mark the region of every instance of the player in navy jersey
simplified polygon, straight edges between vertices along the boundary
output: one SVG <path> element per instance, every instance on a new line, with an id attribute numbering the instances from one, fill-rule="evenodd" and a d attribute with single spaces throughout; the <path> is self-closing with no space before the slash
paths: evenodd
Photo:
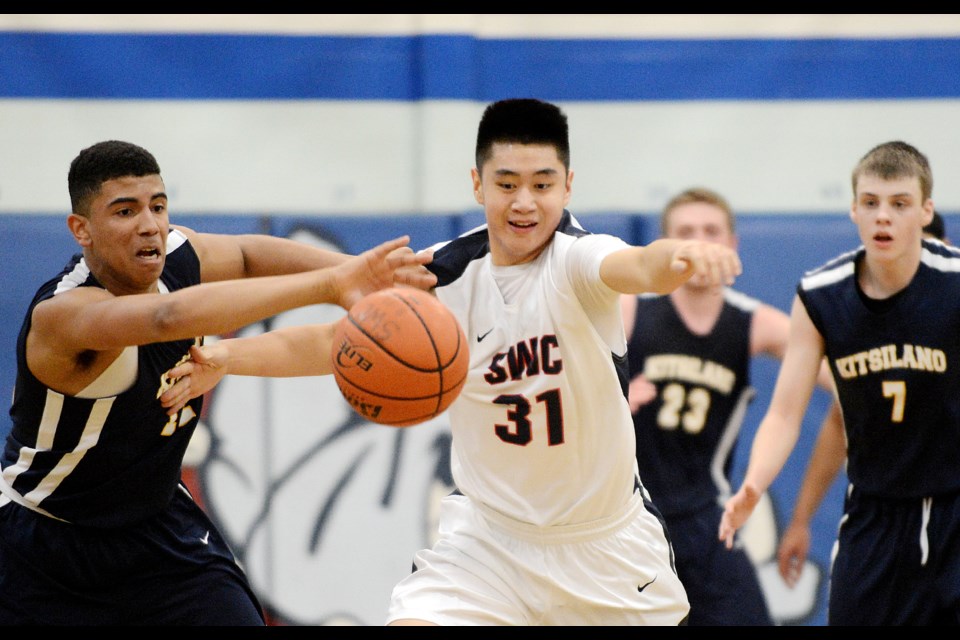
<path id="1" fill-rule="evenodd" d="M 782 536 L 777 551 L 779 574 L 790 587 L 796 585 L 808 554 L 811 542 L 810 522 L 846 460 L 846 441 L 838 404 L 832 404 L 831 409 L 837 416 L 831 425 L 825 422 L 818 436 L 798 494 L 791 519 Z M 932 221 L 922 229 L 925 238 L 951 244 L 946 232 L 945 220 L 935 210 Z"/>
<path id="2" fill-rule="evenodd" d="M 484 207 L 487 223 L 453 240 L 423 250 L 434 257 L 427 267 L 439 277 L 434 293 L 455 313 L 470 342 L 470 370 L 463 391 L 449 409 L 452 433 L 451 468 L 457 491 L 441 500 L 438 542 L 415 555 L 412 573 L 395 585 L 386 622 L 393 624 L 499 625 L 682 624 L 689 610 L 686 595 L 674 569 L 668 534 L 638 480 L 632 423 L 626 397 L 626 342 L 618 306 L 619 293 L 668 292 L 695 274 L 712 283 L 731 283 L 741 268 L 733 249 L 697 240 L 659 240 L 645 247 L 632 247 L 612 236 L 588 233 L 564 207 L 570 199 L 572 177 L 566 115 L 555 105 L 532 99 L 510 99 L 488 105 L 480 124 L 472 177 L 476 201 Z M 316 331 L 283 329 L 193 349 L 195 374 L 206 381 L 226 372 L 247 375 L 315 375 L 329 372 L 329 367 L 284 355 Z"/>
<path id="3" fill-rule="evenodd" d="M 266 235 L 208 235 L 169 224 L 165 188 L 156 159 L 146 150 L 127 142 L 105 141 L 84 149 L 72 162 L 67 176 L 72 209 L 66 223 L 83 252 L 73 257 L 59 274 L 40 286 L 28 308 L 16 345 L 17 379 L 10 413 L 12 424 L 0 464 L 0 624 L 115 625 L 263 625 L 260 605 L 224 539 L 180 482 L 181 462 L 203 406 L 191 376 L 172 377 L 168 374 L 204 336 L 229 332 L 292 308 L 329 301 L 347 308 L 365 294 L 400 282 L 428 288 L 436 279 L 421 266 L 430 258 L 415 255 L 403 237 L 353 257 Z"/>
<path id="4" fill-rule="evenodd" d="M 785 312 L 728 287 L 713 286 L 694 277 L 668 295 L 622 296 L 623 321 L 628 333 L 628 355 L 631 377 L 629 398 L 637 439 L 636 450 L 641 479 L 667 523 L 675 551 L 677 571 L 687 591 L 691 607 L 689 625 L 773 625 L 754 566 L 745 549 L 728 552 L 715 536 L 723 505 L 730 494 L 730 474 L 734 452 L 747 407 L 756 394 L 749 377 L 752 356 L 763 355 L 782 360 L 788 340 L 789 319 Z M 660 219 L 662 237 L 705 240 L 737 248 L 734 214 L 726 199 L 711 189 L 693 188 L 678 193 L 665 205 Z M 827 390 L 833 392 L 828 371 L 823 366 L 820 381 Z"/>
<path id="5" fill-rule="evenodd" d="M 960 623 L 960 404 L 960 251 L 943 243 L 923 238 L 923 229 L 933 218 L 932 173 L 926 156 L 904 141 L 891 141 L 874 147 L 858 162 L 852 174 L 853 200 L 850 215 L 858 230 L 862 245 L 805 274 L 799 283 L 791 315 L 791 338 L 770 406 L 755 437 L 746 476 L 740 490 L 728 501 L 718 534 L 730 546 L 735 530 L 745 522 L 761 493 L 776 477 L 794 446 L 820 360 L 825 354 L 836 384 L 846 434 L 848 487 L 831 570 L 828 623 L 832 625 L 923 625 Z"/>

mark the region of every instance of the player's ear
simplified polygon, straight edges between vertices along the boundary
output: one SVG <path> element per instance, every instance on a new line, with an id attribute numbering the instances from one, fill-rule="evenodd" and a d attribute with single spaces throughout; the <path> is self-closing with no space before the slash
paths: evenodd
<path id="1" fill-rule="evenodd" d="M 475 199 L 478 204 L 482 205 L 484 204 L 481 177 L 479 171 L 475 168 L 471 168 L 471 177 L 473 184 L 473 190 Z"/>
<path id="2" fill-rule="evenodd" d="M 922 207 L 921 217 L 922 221 L 922 226 L 926 227 L 928 225 L 932 222 L 935 208 L 932 199 L 927 199 L 924 203 Z"/>
<path id="3" fill-rule="evenodd" d="M 68 227 L 78 244 L 83 247 L 90 246 L 89 219 L 75 213 L 68 214 L 67 223 Z"/>
<path id="4" fill-rule="evenodd" d="M 572 185 L 574 174 L 573 170 L 569 170 L 566 178 L 564 199 L 563 202 L 565 207 L 569 203 L 571 196 Z"/>

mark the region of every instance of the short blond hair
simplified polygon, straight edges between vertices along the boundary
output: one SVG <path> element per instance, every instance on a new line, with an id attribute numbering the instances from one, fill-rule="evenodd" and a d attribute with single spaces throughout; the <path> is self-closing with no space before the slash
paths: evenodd
<path id="1" fill-rule="evenodd" d="M 685 190 L 671 198 L 662 210 L 660 221 L 662 234 L 666 236 L 670 213 L 679 206 L 692 203 L 706 203 L 720 208 L 726 215 L 731 233 L 735 232 L 735 217 L 727 200 L 720 194 L 710 189 L 703 187 L 693 187 Z"/>
<path id="2" fill-rule="evenodd" d="M 891 141 L 876 146 L 867 153 L 858 163 L 852 172 L 852 185 L 854 197 L 856 198 L 858 181 L 862 175 L 872 175 L 885 180 L 918 177 L 920 185 L 922 198 L 924 202 L 932 196 L 933 181 L 931 169 L 927 157 L 912 145 L 902 141 Z"/>

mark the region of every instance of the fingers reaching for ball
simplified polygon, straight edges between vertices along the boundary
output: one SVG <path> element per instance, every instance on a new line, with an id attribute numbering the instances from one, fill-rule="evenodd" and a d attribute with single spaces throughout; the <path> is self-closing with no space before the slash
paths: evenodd
<path id="1" fill-rule="evenodd" d="M 428 291 L 437 284 L 437 277 L 424 266 L 433 260 L 433 251 L 424 251 L 416 253 L 407 245 L 391 252 L 388 256 L 388 260 L 393 265 L 397 265 L 394 274 L 394 283 L 405 285 Z"/>
<path id="2" fill-rule="evenodd" d="M 423 266 L 432 262 L 432 252 L 413 252 L 409 247 L 409 236 L 403 236 L 383 243 L 352 258 L 335 267 L 336 271 L 337 303 L 346 309 L 350 309 L 352 305 L 365 296 L 376 291 L 390 287 L 397 283 L 428 290 L 437 284 L 436 276 Z"/>

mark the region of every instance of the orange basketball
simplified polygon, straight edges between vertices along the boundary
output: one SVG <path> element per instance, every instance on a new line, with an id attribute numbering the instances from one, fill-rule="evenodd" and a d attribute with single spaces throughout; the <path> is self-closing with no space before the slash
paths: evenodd
<path id="1" fill-rule="evenodd" d="M 412 426 L 439 415 L 457 398 L 465 382 L 468 368 L 468 342 L 454 314 L 434 296 L 418 289 L 392 288 L 370 294 L 359 301 L 336 323 L 331 353 L 333 373 L 341 393 L 359 415 L 376 423 L 398 427 Z"/>

